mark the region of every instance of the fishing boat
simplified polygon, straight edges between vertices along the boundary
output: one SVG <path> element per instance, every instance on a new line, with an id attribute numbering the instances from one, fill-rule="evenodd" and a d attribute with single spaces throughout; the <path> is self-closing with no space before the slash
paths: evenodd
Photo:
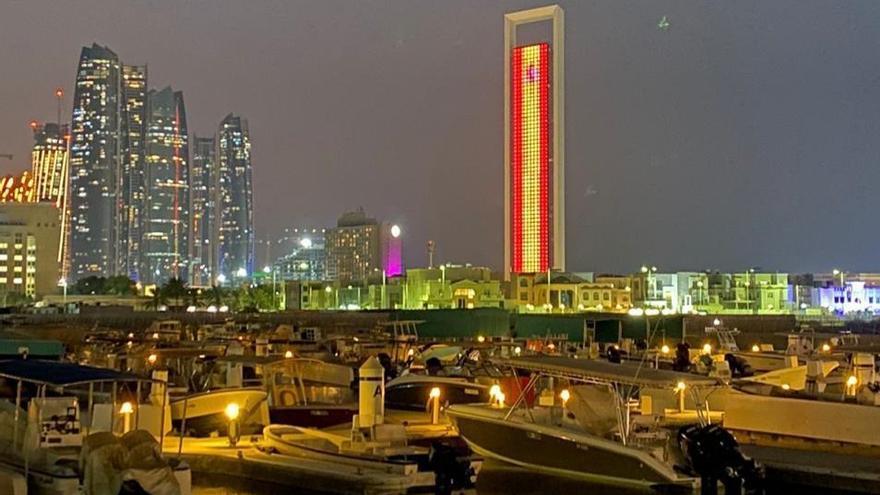
<path id="1" fill-rule="evenodd" d="M 215 365 L 220 375 L 227 377 L 226 383 L 230 383 L 259 388 L 267 393 L 268 419 L 264 426 L 270 423 L 320 428 L 349 423 L 358 410 L 354 391 L 354 370 L 348 366 L 329 363 L 315 359 L 298 357 L 291 352 L 284 355 L 245 356 L 239 355 L 226 356 L 217 359 Z"/>
<path id="2" fill-rule="evenodd" d="M 691 490 L 699 486 L 715 489 L 719 480 L 729 488 L 756 485 L 760 479 L 760 469 L 740 452 L 733 436 L 710 422 L 705 396 L 722 385 L 717 380 L 696 375 L 651 369 L 646 367 L 553 356 L 532 356 L 504 360 L 498 363 L 515 371 L 516 376 L 529 375 L 525 383 L 518 379 L 507 383 L 507 392 L 497 391 L 492 404 L 449 406 L 447 413 L 462 436 L 474 451 L 481 455 L 542 472 L 576 477 L 598 482 L 648 488 L 675 488 Z M 681 407 L 669 410 L 653 407 L 655 396 L 662 401 L 677 394 Z M 685 394 L 698 404 L 693 410 L 684 410 Z M 505 395 L 515 398 L 511 407 L 504 403 Z"/>
<path id="3" fill-rule="evenodd" d="M 28 479 L 31 494 L 75 495 L 81 493 L 118 493 L 122 484 L 136 484 L 152 493 L 190 494 L 191 474 L 188 465 L 161 457 L 161 448 L 166 432 L 170 430 L 170 416 L 164 382 L 112 370 L 61 362 L 36 360 L 0 360 L 0 395 L 5 399 L 0 406 L 0 469 L 21 474 Z M 126 460 L 122 463 L 109 461 L 110 457 Z M 97 443 L 103 446 L 116 445 L 99 451 Z M 113 449 L 122 454 L 106 456 Z"/>

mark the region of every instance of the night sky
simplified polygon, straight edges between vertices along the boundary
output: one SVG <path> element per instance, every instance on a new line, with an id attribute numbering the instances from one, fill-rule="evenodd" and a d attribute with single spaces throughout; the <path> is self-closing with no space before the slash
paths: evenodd
<path id="1" fill-rule="evenodd" d="M 880 213 L 880 1 L 753 0 L 727 1 L 601 0 L 560 2 L 566 11 L 567 223 L 569 270 L 628 272 L 647 262 L 664 270 L 695 269 L 740 270 L 752 266 L 789 271 L 879 270 Z M 2 0 L 0 10 L 0 153 L 15 153 L 16 161 L 0 160 L 0 173 L 29 169 L 30 119 L 55 119 L 54 87 L 63 86 L 68 93 L 63 114 L 68 117 L 80 46 L 94 42 L 110 46 L 126 64 L 148 64 L 151 86 L 184 90 L 190 131 L 209 136 L 230 111 L 249 118 L 252 137 L 257 231 L 260 238 L 273 237 L 286 226 L 330 226 L 343 210 L 364 206 L 371 215 L 403 225 L 408 265 L 425 265 L 425 240 L 436 240 L 438 261 L 469 262 L 500 268 L 502 261 L 503 171 L 502 13 L 545 3 L 435 0 L 409 1 L 18 1 Z M 671 22 L 667 31 L 656 26 L 664 15 Z"/>

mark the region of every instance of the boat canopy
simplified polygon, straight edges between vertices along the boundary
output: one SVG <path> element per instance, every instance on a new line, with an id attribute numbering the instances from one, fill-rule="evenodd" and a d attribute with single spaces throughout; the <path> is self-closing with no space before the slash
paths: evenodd
<path id="1" fill-rule="evenodd" d="M 0 377 L 20 381 L 27 382 L 59 388 L 75 385 L 102 382 L 153 382 L 154 380 L 133 374 L 120 372 L 108 369 L 63 362 L 27 359 L 25 360 L 8 360 L 0 361 Z"/>
<path id="2" fill-rule="evenodd" d="M 586 380 L 594 380 L 611 383 L 662 388 L 674 388 L 681 382 L 692 388 L 708 388 L 721 386 L 721 382 L 713 378 L 687 373 L 653 369 L 646 366 L 639 367 L 629 364 L 618 364 L 601 361 L 552 356 L 529 356 L 499 360 L 498 363 L 508 365 L 520 369 L 573 379 Z"/>
<path id="3" fill-rule="evenodd" d="M 282 354 L 275 354 L 271 355 L 256 356 L 234 355 L 219 356 L 216 361 L 219 363 L 228 363 L 248 365 L 269 365 L 287 360 L 293 361 L 300 358 L 287 358 Z"/>

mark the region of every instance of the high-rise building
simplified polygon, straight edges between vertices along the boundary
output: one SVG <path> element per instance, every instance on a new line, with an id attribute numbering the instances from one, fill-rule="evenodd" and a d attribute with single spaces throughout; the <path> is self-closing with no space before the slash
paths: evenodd
<path id="1" fill-rule="evenodd" d="M 255 238 L 253 223 L 253 201 L 251 155 L 251 146 L 247 119 L 229 113 L 223 120 L 218 129 L 216 140 L 217 179 L 216 194 L 217 221 L 216 230 L 215 261 L 218 269 L 212 270 L 216 277 L 222 276 L 227 279 L 238 278 L 247 278 L 253 275 L 254 265 Z"/>
<path id="2" fill-rule="evenodd" d="M 327 229 L 325 245 L 327 279 L 343 282 L 364 280 L 375 273 L 380 276 L 383 271 L 387 277 L 401 275 L 403 270 L 401 257 L 402 249 L 399 226 L 388 223 L 379 223 L 376 219 L 368 217 L 362 207 L 357 210 L 348 212 L 339 217 L 336 228 Z"/>
<path id="3" fill-rule="evenodd" d="M 122 65 L 122 88 L 120 152 L 121 169 L 119 202 L 117 222 L 119 227 L 119 273 L 124 274 L 135 280 L 141 280 L 141 255 L 145 210 L 145 167 L 147 72 L 146 66 Z"/>
<path id="4" fill-rule="evenodd" d="M 119 257 L 118 251 L 119 231 L 117 227 L 119 178 L 121 66 L 117 55 L 108 48 L 95 44 L 82 48 L 76 80 L 71 129 L 70 175 L 71 213 L 71 277 L 78 278 L 93 275 L 107 275 L 117 273 Z"/>
<path id="5" fill-rule="evenodd" d="M 212 236 L 215 231 L 214 225 L 215 211 L 214 205 L 215 195 L 216 166 L 215 141 L 213 137 L 208 138 L 193 136 L 192 143 L 192 154 L 190 170 L 190 241 L 191 245 L 190 264 L 190 285 L 197 286 L 208 286 L 215 283 L 213 270 L 215 266 L 214 259 L 214 244 Z"/>
<path id="6" fill-rule="evenodd" d="M 564 204 L 564 112 L 563 62 L 564 45 L 563 10 L 554 5 L 505 15 L 505 265 L 505 274 L 534 273 L 565 269 Z M 517 44 L 517 27 L 524 24 L 552 21 L 552 43 Z"/>
<path id="7" fill-rule="evenodd" d="M 32 126 L 35 140 L 32 152 L 32 169 L 33 185 L 30 196 L 30 202 L 45 202 L 54 205 L 58 212 L 60 224 L 58 252 L 56 258 L 61 267 L 61 277 L 66 278 L 68 274 L 69 262 L 68 254 L 69 244 L 69 222 L 70 218 L 68 189 L 69 181 L 69 146 L 70 138 L 68 126 L 55 123 L 46 123 L 41 125 L 35 122 Z"/>
<path id="8" fill-rule="evenodd" d="M 47 202 L 54 203 L 59 209 L 64 202 L 66 185 L 68 161 L 68 146 L 69 130 L 67 126 L 54 123 L 47 123 L 43 124 L 33 123 L 32 127 L 34 132 L 34 145 L 32 151 L 32 166 L 31 173 L 34 179 L 31 202 Z"/>
<path id="9" fill-rule="evenodd" d="M 188 239 L 190 202 L 189 197 L 189 150 L 185 108 L 182 92 L 167 87 L 159 91 L 151 90 L 147 95 L 145 161 L 144 177 L 145 209 L 141 254 L 143 261 L 141 279 L 146 283 L 162 284 L 172 277 L 187 280 L 189 245 Z"/>

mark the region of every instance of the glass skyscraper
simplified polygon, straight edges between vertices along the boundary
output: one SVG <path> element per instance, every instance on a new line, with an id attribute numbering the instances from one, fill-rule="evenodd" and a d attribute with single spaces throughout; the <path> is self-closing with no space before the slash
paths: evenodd
<path id="1" fill-rule="evenodd" d="M 138 66 L 122 65 L 122 95 L 123 93 L 121 128 L 121 167 L 119 207 L 118 212 L 119 238 L 120 274 L 124 274 L 135 280 L 141 280 L 141 245 L 143 234 L 145 190 L 144 189 L 145 135 L 147 84 L 147 66 Z"/>
<path id="2" fill-rule="evenodd" d="M 144 283 L 162 284 L 172 277 L 188 281 L 189 249 L 189 153 L 185 106 L 182 92 L 167 87 L 159 91 L 150 90 L 147 97 L 145 163 L 144 175 L 145 207 L 141 253 L 143 260 L 142 279 Z"/>
<path id="3" fill-rule="evenodd" d="M 116 273 L 118 266 L 117 248 L 119 232 L 116 226 L 120 161 L 119 157 L 120 91 L 121 66 L 117 55 L 108 48 L 95 44 L 82 48 L 77 74 L 71 128 L 70 174 L 71 206 L 71 277 L 78 278 L 91 275 L 101 276 Z"/>
<path id="4" fill-rule="evenodd" d="M 207 286 L 215 283 L 214 244 L 215 221 L 214 194 L 216 187 L 216 169 L 215 138 L 193 136 L 192 143 L 191 180 L 190 194 L 191 198 L 190 238 L 191 245 L 190 274 L 190 284 L 194 286 Z"/>
<path id="5" fill-rule="evenodd" d="M 216 190 L 217 228 L 216 262 L 219 267 L 213 272 L 218 276 L 223 275 L 226 280 L 252 277 L 254 268 L 254 250 L 255 238 L 253 226 L 253 200 L 250 140 L 247 120 L 229 113 L 223 120 L 218 129 L 217 138 L 217 186 Z"/>

